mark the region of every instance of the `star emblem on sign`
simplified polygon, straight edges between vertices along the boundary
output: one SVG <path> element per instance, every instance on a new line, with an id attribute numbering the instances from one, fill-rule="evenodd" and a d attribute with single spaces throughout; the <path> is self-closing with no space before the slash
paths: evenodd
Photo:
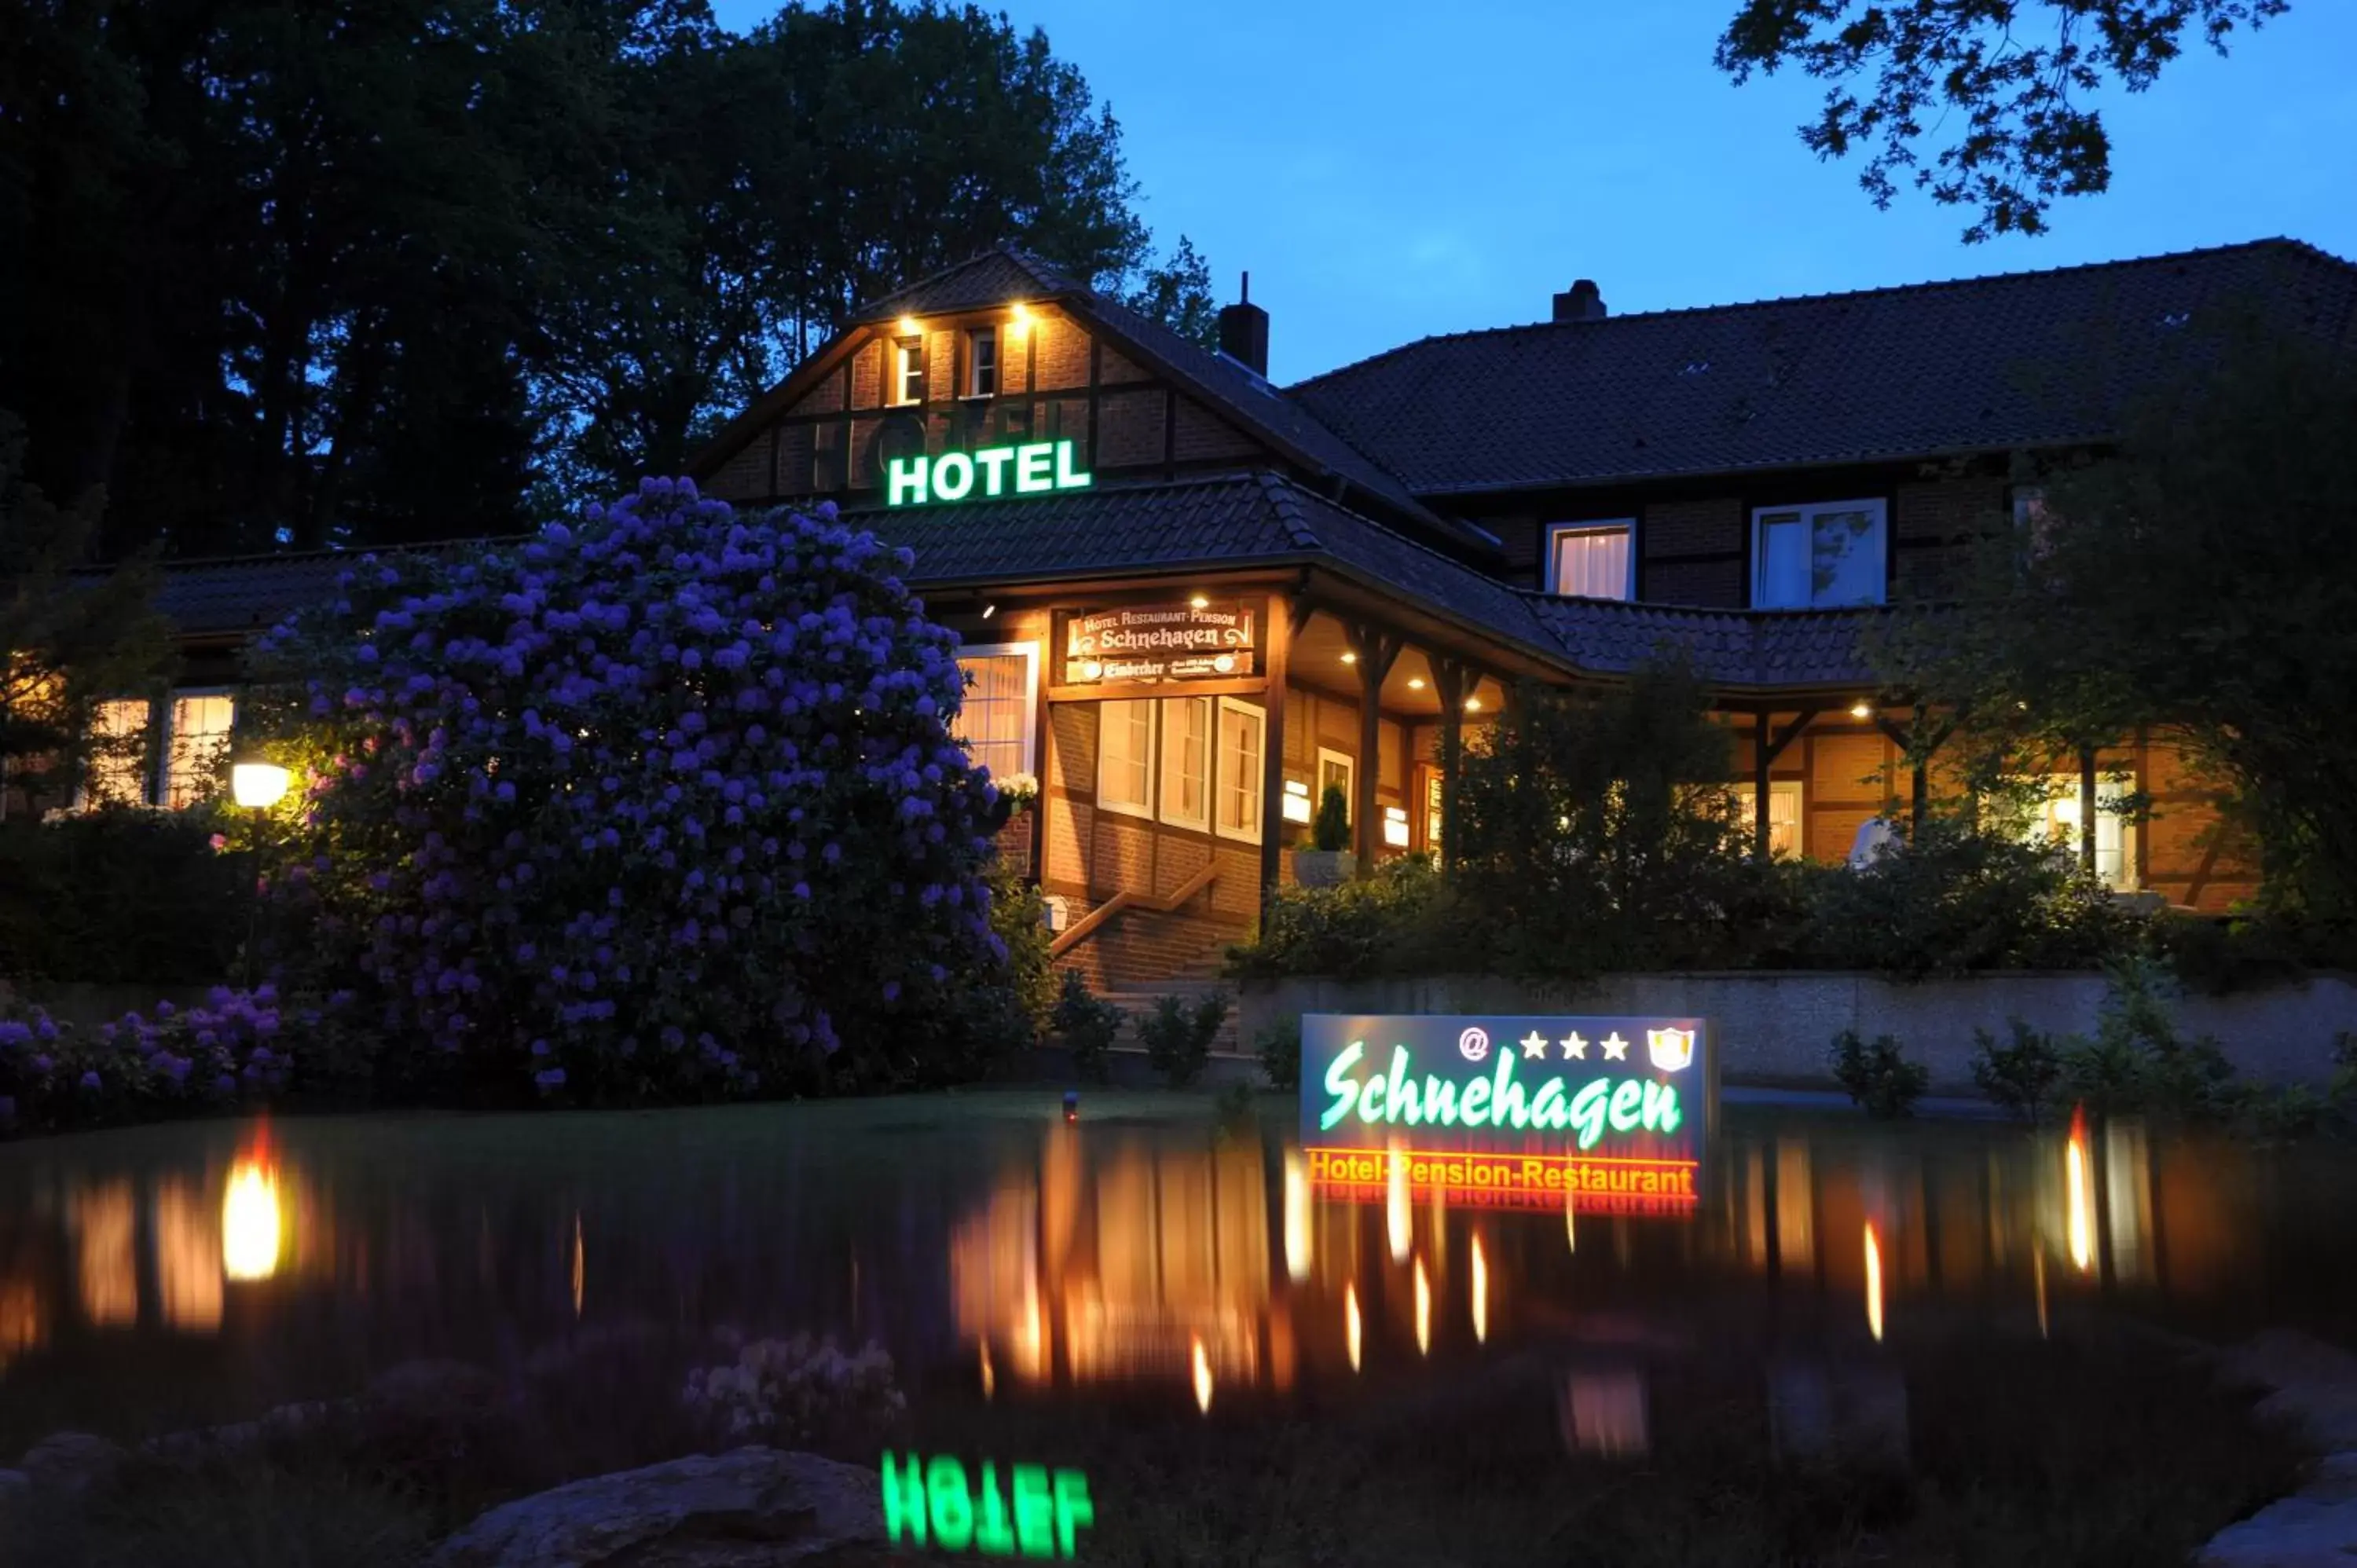
<path id="1" fill-rule="evenodd" d="M 1607 1060 L 1626 1060 L 1629 1043 L 1616 1031 L 1601 1041 Z"/>
<path id="2" fill-rule="evenodd" d="M 1520 1041 L 1524 1059 L 1544 1058 L 1548 1043 L 1544 1036 L 1534 1029 Z"/>
<path id="3" fill-rule="evenodd" d="M 1588 1042 L 1576 1031 L 1559 1042 L 1563 1055 L 1563 1059 L 1585 1059 Z"/>

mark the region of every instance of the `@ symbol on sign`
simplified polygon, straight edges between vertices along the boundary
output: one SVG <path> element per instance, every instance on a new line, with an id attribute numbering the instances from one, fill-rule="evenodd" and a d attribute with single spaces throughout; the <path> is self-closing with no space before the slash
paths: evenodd
<path id="1" fill-rule="evenodd" d="M 1485 1030 L 1478 1026 L 1466 1028 L 1459 1036 L 1458 1050 L 1467 1060 L 1478 1063 L 1485 1058 L 1491 1047 L 1490 1038 Z"/>

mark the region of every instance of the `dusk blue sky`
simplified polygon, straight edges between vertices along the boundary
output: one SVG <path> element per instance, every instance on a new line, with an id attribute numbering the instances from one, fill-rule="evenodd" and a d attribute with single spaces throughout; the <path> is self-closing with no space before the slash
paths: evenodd
<path id="1" fill-rule="evenodd" d="M 1272 312 L 1271 375 L 1288 382 L 1426 335 L 1546 318 L 1553 292 L 1593 276 L 1615 315 L 2074 264 L 2284 234 L 2357 259 L 2357 5 L 2304 0 L 2220 59 L 2197 44 L 2149 92 L 2103 100 L 2115 146 L 2111 191 L 2057 205 L 2049 236 L 1962 244 L 1970 214 L 1910 192 L 1878 212 L 1857 187 L 1856 161 L 1820 164 L 1794 134 L 1820 102 L 1823 86 L 1790 71 L 1737 89 L 1711 65 L 1713 47 L 1737 0 L 1565 4 L 1562 0 L 1457 0 L 1447 6 L 1317 0 L 1024 0 L 1005 8 L 1017 26 L 1040 26 L 1118 116 L 1147 220 L 1165 244 L 1186 232 L 1211 261 L 1223 303 L 1249 268 L 1254 299 Z M 717 0 L 723 22 L 747 27 L 775 5 Z"/>

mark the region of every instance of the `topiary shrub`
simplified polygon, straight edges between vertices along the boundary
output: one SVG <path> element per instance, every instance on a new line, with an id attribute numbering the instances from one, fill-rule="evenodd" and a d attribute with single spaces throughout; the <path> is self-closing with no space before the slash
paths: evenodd
<path id="1" fill-rule="evenodd" d="M 1975 1048 L 1969 1064 L 1975 1080 L 1985 1096 L 2017 1117 L 2034 1124 L 2039 1122 L 2064 1072 L 2063 1058 L 2052 1039 L 2017 1017 L 2009 1021 L 2011 1043 L 2001 1047 L 1986 1030 L 1975 1028 Z"/>
<path id="2" fill-rule="evenodd" d="M 1348 800 L 1339 785 L 1329 783 L 1322 792 L 1319 806 L 1312 825 L 1313 848 L 1321 853 L 1333 853 L 1351 849 L 1351 838 Z"/>
<path id="3" fill-rule="evenodd" d="M 1373 875 L 1321 887 L 1279 886 L 1268 898 L 1255 940 L 1230 949 L 1227 967 L 1232 976 L 1256 978 L 1310 975 L 1354 978 L 1420 966 L 1446 945 L 1436 912 L 1441 908 L 1445 888 L 1427 856 L 1410 855 L 1383 864 Z"/>
<path id="4" fill-rule="evenodd" d="M 1118 1005 L 1094 996 L 1084 976 L 1076 971 L 1065 971 L 1061 978 L 1060 992 L 1051 1015 L 1051 1026 L 1071 1056 L 1077 1072 L 1092 1081 L 1102 1083 L 1109 1077 L 1109 1053 L 1125 1016 Z"/>
<path id="5" fill-rule="evenodd" d="M 987 883 L 996 792 L 949 731 L 963 693 L 952 633 L 931 621 L 898 575 L 911 559 L 837 521 L 833 510 L 741 517 L 683 482 L 648 480 L 635 497 L 522 542 L 355 562 L 329 602 L 265 637 L 261 669 L 276 703 L 259 719 L 308 765 L 309 785 L 280 808 L 289 870 L 271 891 L 283 962 L 350 986 L 386 1041 L 379 1085 L 395 1091 L 629 1101 L 904 1083 L 971 1076 L 1020 1024 Z"/>
<path id="6" fill-rule="evenodd" d="M 1856 1104 L 1876 1118 L 1891 1119 L 1910 1116 L 1913 1105 L 1929 1085 L 1929 1069 L 1921 1064 L 1906 1060 L 1896 1036 L 1880 1035 L 1870 1044 L 1864 1043 L 1855 1030 L 1846 1030 L 1836 1036 L 1829 1054 L 1833 1074 Z"/>
<path id="7" fill-rule="evenodd" d="M 1301 1019 L 1297 1015 L 1277 1021 L 1262 1031 L 1255 1041 L 1255 1050 L 1272 1088 L 1281 1090 L 1295 1090 L 1299 1085 L 1302 1042 Z"/>
<path id="8" fill-rule="evenodd" d="M 1150 1064 L 1173 1089 L 1191 1085 L 1207 1067 L 1210 1047 L 1224 1023 L 1231 1004 L 1225 993 L 1214 992 L 1200 998 L 1190 1007 L 1180 996 L 1166 995 L 1157 998 L 1152 1012 L 1141 1018 L 1137 1028 Z"/>

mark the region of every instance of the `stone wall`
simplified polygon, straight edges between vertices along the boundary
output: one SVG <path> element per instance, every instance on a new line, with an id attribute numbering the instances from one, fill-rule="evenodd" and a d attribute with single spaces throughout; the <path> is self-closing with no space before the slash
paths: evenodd
<path id="1" fill-rule="evenodd" d="M 1314 978 L 1248 983 L 1241 989 L 1239 1038 L 1249 1043 L 1275 1018 L 1308 1012 L 1387 1014 L 1541 1014 L 1701 1015 L 1715 1023 L 1725 1079 L 1736 1083 L 1820 1087 L 1833 1083 L 1824 1062 L 1830 1042 L 1841 1030 L 1896 1035 L 1910 1058 L 1931 1068 L 1932 1093 L 1973 1093 L 1969 1065 L 1977 1026 L 2005 1040 L 2013 1016 L 2053 1034 L 2093 1034 L 2106 985 L 2101 976 L 2088 973 L 2011 973 L 1909 983 L 1861 973 L 1729 972 L 1610 975 L 1579 987 L 1475 975 L 1347 982 Z M 2325 1084 L 2332 1074 L 2331 1052 L 2338 1031 L 2357 1031 L 2357 977 L 2326 973 L 2298 985 L 2214 997 L 2191 994 L 2176 1004 L 2183 1034 L 2216 1036 L 2243 1077 L 2262 1082 Z"/>

